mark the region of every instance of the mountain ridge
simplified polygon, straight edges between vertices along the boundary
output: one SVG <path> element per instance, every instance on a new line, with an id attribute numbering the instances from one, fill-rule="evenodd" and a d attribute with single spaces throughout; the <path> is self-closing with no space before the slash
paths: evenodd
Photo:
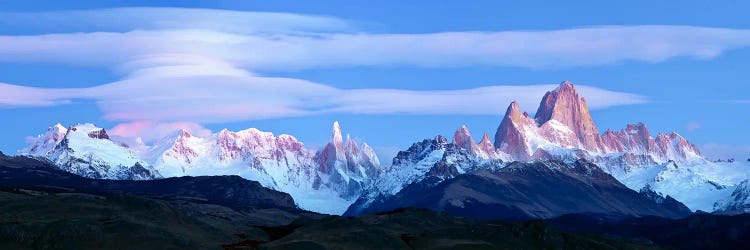
<path id="1" fill-rule="evenodd" d="M 111 140 L 104 129 L 98 128 L 91 124 L 80 124 L 65 128 L 58 124 L 51 127 L 46 133 L 39 136 L 25 149 L 19 150 L 18 154 L 46 158 L 56 163 L 61 169 L 87 177 L 101 179 L 153 179 L 165 177 L 216 175 L 239 175 L 247 179 L 258 181 L 264 186 L 292 194 L 303 208 L 325 213 L 341 213 L 381 171 L 379 160 L 370 146 L 365 143 L 360 145 L 348 137 L 344 143 L 338 122 L 334 122 L 331 140 L 324 148 L 318 151 L 308 148 L 293 136 L 282 134 L 278 136 L 252 128 L 234 132 L 225 129 L 206 137 L 197 137 L 183 128 L 149 146 L 130 147 L 118 144 Z M 131 167 L 113 160 L 109 165 L 122 166 L 118 171 L 123 172 L 145 169 L 157 174 L 149 176 L 135 176 L 124 174 L 105 174 L 109 169 L 105 159 L 115 152 L 120 156 L 112 159 L 122 158 L 135 162 Z M 84 131 L 87 136 L 75 136 L 76 144 L 69 147 L 67 138 Z M 92 158 L 101 159 L 96 165 L 84 160 Z M 107 147 L 93 148 L 87 145 L 107 144 Z M 67 157 L 68 152 L 76 152 L 75 157 Z M 59 137 L 60 132 L 65 132 L 65 136 Z M 101 169 L 90 168 L 101 165 Z"/>
<path id="2" fill-rule="evenodd" d="M 554 160 L 572 163 L 579 159 L 584 159 L 596 164 L 630 188 L 638 192 L 648 184 L 655 193 L 680 200 L 694 210 L 711 210 L 714 203 L 729 196 L 728 190 L 750 176 L 745 176 L 740 180 L 728 179 L 712 173 L 717 169 L 724 172 L 734 171 L 707 161 L 697 147 L 677 133 L 659 133 L 653 136 L 644 123 L 630 124 L 620 131 L 607 130 L 600 134 L 584 97 L 580 96 L 572 82 L 564 81 L 557 88 L 546 93 L 542 99 L 534 117 L 523 111 L 516 101 L 511 102 L 494 136 L 495 141 L 485 132 L 478 144 L 465 124 L 458 128 L 451 140 L 441 136 L 415 143 L 409 149 L 399 152 L 388 167 L 381 167 L 379 158 L 367 143 L 360 143 L 343 134 L 338 122 L 333 123 L 329 142 L 318 150 L 309 149 L 292 135 L 277 135 L 252 128 L 234 132 L 225 129 L 206 137 L 195 136 L 182 129 L 148 147 L 144 145 L 119 146 L 116 150 L 128 164 L 95 164 L 104 161 L 86 162 L 77 159 L 97 158 L 104 159 L 108 154 L 94 151 L 79 157 L 66 157 L 58 147 L 69 131 L 57 124 L 31 142 L 28 148 L 21 150 L 18 154 L 49 158 L 65 170 L 94 178 L 126 179 L 151 178 L 190 175 L 220 175 L 235 174 L 247 179 L 255 180 L 268 187 L 290 193 L 304 208 L 323 213 L 341 213 L 354 203 L 366 197 L 367 202 L 383 195 L 392 195 L 411 183 L 430 177 L 446 180 L 467 172 L 486 167 L 499 168 L 516 161 Z M 89 128 L 91 133 L 83 133 L 81 139 L 107 142 L 107 146 L 117 146 L 101 128 Z M 144 175 L 142 171 L 129 171 L 145 169 L 153 176 Z"/>

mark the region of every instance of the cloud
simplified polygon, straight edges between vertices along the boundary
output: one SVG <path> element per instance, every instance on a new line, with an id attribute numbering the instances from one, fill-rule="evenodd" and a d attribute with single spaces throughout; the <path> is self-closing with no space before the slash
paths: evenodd
<path id="1" fill-rule="evenodd" d="M 239 11 L 216 9 L 159 7 L 130 7 L 128 8 L 119 8 L 39 12 L 0 12 L 6 18 L 0 19 L 0 26 L 23 27 L 28 30 L 34 30 L 39 29 L 48 32 L 83 31 L 119 31 L 173 29 L 202 29 L 245 34 L 267 32 L 318 32 L 345 31 L 354 29 L 352 22 L 332 17 L 288 13 Z"/>
<path id="2" fill-rule="evenodd" d="M 422 34 L 310 33 L 297 34 L 277 33 L 246 34 L 199 28 L 187 29 L 140 30 L 124 32 L 99 32 L 52 34 L 17 36 L 0 36 L 0 62 L 46 62 L 116 68 L 151 56 L 182 55 L 210 58 L 252 71 L 265 70 L 286 70 L 337 67 L 400 65 L 426 67 L 458 67 L 480 65 L 544 68 L 604 65 L 628 61 L 659 62 L 677 57 L 712 58 L 727 50 L 750 46 L 750 30 L 678 26 L 604 26 L 584 28 L 546 31 L 453 32 Z"/>
<path id="3" fill-rule="evenodd" d="M 693 121 L 686 123 L 686 128 L 688 132 L 692 132 L 701 128 L 702 128 L 703 124 L 702 122 Z"/>
<path id="4" fill-rule="evenodd" d="M 710 159 L 721 159 L 725 160 L 728 159 L 733 158 L 737 160 L 744 161 L 750 159 L 750 146 L 736 145 L 731 145 L 715 143 L 707 143 L 700 146 L 701 151 L 703 155 Z"/>
<path id="5" fill-rule="evenodd" d="M 0 35 L 0 62 L 46 63 L 108 68 L 121 75 L 121 80 L 87 88 L 36 88 L 0 83 L 0 108 L 64 105 L 78 99 L 93 100 L 109 120 L 129 122 L 136 121 L 168 122 L 189 121 L 207 123 L 342 113 L 349 114 L 450 114 L 500 115 L 511 101 L 516 100 L 528 111 L 534 111 L 542 95 L 555 85 L 496 85 L 470 89 L 436 90 L 414 90 L 373 88 L 359 89 L 342 89 L 311 81 L 262 75 L 257 72 L 338 67 L 374 66 L 461 67 L 478 65 L 547 68 L 603 65 L 631 61 L 658 62 L 678 57 L 711 58 L 730 50 L 750 46 L 750 30 L 683 26 L 601 26 L 556 30 L 449 32 L 418 34 L 369 33 L 356 28 L 351 21 L 330 17 L 294 14 L 175 8 L 122 8 L 114 9 L 28 13 L 3 13 L 14 18 L 0 19 L 0 25 L 35 26 L 53 34 Z M 648 102 L 644 96 L 581 85 L 579 89 L 592 109 Z"/>
<path id="6" fill-rule="evenodd" d="M 60 90 L 56 89 L 23 87 L 23 91 L 14 91 L 19 86 L 11 85 L 0 85 L 0 100 L 15 100 L 4 105 L 30 106 L 69 102 L 75 99 L 93 100 L 104 113 L 106 119 L 118 121 L 190 121 L 206 123 L 253 120 L 326 114 L 451 114 L 474 115 L 501 115 L 512 101 L 517 100 L 526 110 L 533 111 L 544 94 L 557 86 L 551 84 L 518 86 L 500 85 L 469 89 L 445 90 L 361 89 L 339 89 L 323 84 L 297 79 L 259 76 L 250 73 L 238 74 L 232 70 L 216 70 L 210 75 L 204 75 L 189 68 L 174 66 L 167 69 L 162 68 L 150 69 L 134 77 L 95 87 Z M 646 103 L 648 98 L 634 94 L 611 91 L 588 86 L 577 86 L 582 95 L 586 96 L 591 109 L 600 109 L 613 106 Z M 31 96 L 36 100 L 32 103 L 21 102 Z"/>
<path id="7" fill-rule="evenodd" d="M 430 91 L 417 91 L 390 89 L 370 89 L 348 90 L 347 94 L 334 96 L 327 100 L 335 105 L 329 109 L 334 112 L 361 113 L 369 114 L 388 113 L 437 114 L 464 114 L 493 115 L 502 114 L 513 100 L 518 101 L 522 107 L 532 113 L 536 110 L 540 100 L 547 91 L 554 89 L 558 85 L 550 84 L 543 85 L 528 85 L 522 86 L 504 85 L 492 86 L 469 89 Z M 639 95 L 610 91 L 588 86 L 577 86 L 580 94 L 586 97 L 591 109 L 601 109 L 613 106 L 647 103 L 647 98 Z"/>

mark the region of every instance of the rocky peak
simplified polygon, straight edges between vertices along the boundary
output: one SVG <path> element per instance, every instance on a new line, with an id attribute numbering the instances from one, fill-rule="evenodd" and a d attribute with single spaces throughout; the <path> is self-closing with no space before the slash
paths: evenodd
<path id="1" fill-rule="evenodd" d="M 165 155 L 173 157 L 182 161 L 189 164 L 193 162 L 196 157 L 197 159 L 199 152 L 194 149 L 190 143 L 192 136 L 188 131 L 184 129 L 180 129 L 177 133 L 175 138 L 174 143 L 169 151 L 165 152 Z"/>
<path id="2" fill-rule="evenodd" d="M 373 148 L 366 143 L 362 143 L 361 151 L 365 158 L 365 160 L 372 162 L 373 164 L 379 168 L 380 164 L 379 158 L 377 156 Z"/>
<path id="3" fill-rule="evenodd" d="M 54 125 L 50 127 L 49 127 L 47 131 L 56 134 L 63 134 L 63 135 L 67 132 L 67 128 L 66 128 L 62 125 L 59 123 L 58 123 Z"/>
<path id="4" fill-rule="evenodd" d="M 90 138 L 99 139 L 104 139 L 109 140 L 110 138 L 106 132 L 105 128 L 100 130 L 94 131 L 89 132 L 88 135 Z"/>
<path id="5" fill-rule="evenodd" d="M 345 144 L 339 124 L 336 120 L 333 125 L 333 131 L 331 141 L 321 150 L 316 154 L 315 159 L 317 162 L 320 170 L 326 173 L 337 175 L 344 173 L 350 174 L 350 176 L 356 176 L 361 174 L 360 167 L 363 168 L 366 174 L 370 174 L 379 172 L 379 162 L 370 148 L 366 152 L 362 151 L 355 140 L 348 135 Z M 346 179 L 342 176 L 341 178 Z"/>
<path id="6" fill-rule="evenodd" d="M 522 117 L 528 117 L 528 114 L 524 115 L 525 111 L 523 114 L 520 110 L 520 109 L 519 105 L 517 101 L 513 101 L 509 106 L 506 111 L 506 113 L 505 118 L 508 119 L 513 120 L 517 120 L 521 118 Z"/>
<path id="7" fill-rule="evenodd" d="M 492 141 L 491 141 L 488 133 L 484 133 L 483 137 L 479 144 L 479 145 L 488 144 L 492 144 Z"/>
<path id="8" fill-rule="evenodd" d="M 488 133 L 484 133 L 483 137 L 479 144 L 478 145 L 479 149 L 485 153 L 488 157 L 492 158 L 495 154 L 495 149 L 493 144 L 490 138 Z"/>
<path id="9" fill-rule="evenodd" d="M 356 141 L 353 139 L 351 139 L 349 134 L 347 134 L 346 139 L 346 141 L 344 145 L 344 148 L 347 153 L 351 153 L 355 154 L 360 152 L 358 151 L 360 151 Z"/>
<path id="10" fill-rule="evenodd" d="M 441 135 L 437 135 L 434 139 L 434 143 L 433 146 L 438 149 L 445 148 L 445 147 L 448 143 L 448 139 Z"/>
<path id="11" fill-rule="evenodd" d="M 189 131 L 188 131 L 184 129 L 180 129 L 178 132 L 178 137 L 181 138 L 188 138 L 192 137 L 192 136 Z"/>
<path id="12" fill-rule="evenodd" d="M 519 160 L 524 160 L 529 157 L 529 151 L 527 143 L 526 133 L 528 129 L 535 129 L 536 127 L 535 121 L 522 113 L 517 102 L 513 101 L 509 106 L 503 119 L 495 134 L 495 147 Z"/>
<path id="13" fill-rule="evenodd" d="M 457 129 L 454 135 L 452 143 L 456 145 L 461 148 L 467 149 L 468 150 L 472 150 L 473 146 L 476 145 L 476 144 L 469 131 L 466 125 L 462 125 L 461 127 Z"/>
<path id="14" fill-rule="evenodd" d="M 646 125 L 643 123 L 639 123 L 635 124 L 628 124 L 626 128 L 623 132 L 638 138 L 641 140 L 648 140 L 649 137 L 650 139 L 650 132 Z"/>
<path id="15" fill-rule="evenodd" d="M 60 124 L 58 123 L 52 126 L 48 127 L 47 131 L 43 134 L 38 135 L 30 141 L 29 146 L 25 148 L 18 151 L 17 153 L 21 155 L 32 155 L 43 156 L 52 151 L 57 144 L 61 142 L 69 130 Z"/>
<path id="16" fill-rule="evenodd" d="M 572 82 L 566 80 L 560 83 L 560 85 L 553 91 L 562 92 L 576 92 L 576 90 Z"/>
<path id="17" fill-rule="evenodd" d="M 276 139 L 276 144 L 281 148 L 290 151 L 302 153 L 300 151 L 304 150 L 304 143 L 300 142 L 294 137 L 290 135 L 284 134 L 280 134 Z"/>
<path id="18" fill-rule="evenodd" d="M 344 144 L 342 135 L 338 120 L 333 123 L 333 127 L 331 141 L 337 150 L 343 150 Z"/>
<path id="19" fill-rule="evenodd" d="M 580 97 L 572 83 L 564 81 L 558 88 L 545 94 L 536 113 L 535 118 L 536 122 L 541 125 L 553 119 L 563 124 L 575 133 L 584 148 L 590 151 L 599 152 L 603 151 L 601 140 L 599 136 L 598 130 L 591 116 L 584 98 Z"/>

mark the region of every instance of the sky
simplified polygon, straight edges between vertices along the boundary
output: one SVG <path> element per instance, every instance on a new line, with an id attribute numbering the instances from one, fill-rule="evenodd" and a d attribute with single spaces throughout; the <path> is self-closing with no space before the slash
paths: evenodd
<path id="1" fill-rule="evenodd" d="M 565 80 L 573 82 L 588 102 L 600 131 L 623 129 L 627 123 L 646 122 L 652 133 L 676 131 L 698 146 L 708 158 L 750 158 L 750 102 L 747 63 L 750 59 L 750 19 L 745 18 L 750 2 L 707 2 L 631 1 L 596 3 L 589 1 L 474 1 L 465 4 L 452 1 L 378 1 L 371 3 L 344 1 L 99 1 L 0 1 L 0 138 L 0 151 L 11 154 L 24 147 L 28 138 L 44 132 L 49 125 L 91 122 L 123 138 L 143 137 L 148 143 L 181 127 L 199 134 L 253 127 L 278 134 L 291 134 L 311 147 L 319 147 L 329 140 L 333 121 L 340 121 L 343 132 L 371 145 L 387 165 L 392 155 L 417 141 L 440 134 L 450 137 L 459 126 L 466 124 L 477 140 L 485 133 L 494 134 L 510 101 L 518 100 L 522 109 L 533 114 L 543 94 Z"/>

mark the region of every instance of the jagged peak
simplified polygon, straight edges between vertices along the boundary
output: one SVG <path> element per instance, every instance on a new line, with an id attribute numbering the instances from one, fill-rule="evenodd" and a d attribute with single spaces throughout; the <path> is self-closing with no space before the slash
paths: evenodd
<path id="1" fill-rule="evenodd" d="M 285 140 L 299 142 L 297 138 L 291 135 L 287 134 L 281 134 L 276 138 L 279 140 Z"/>
<path id="2" fill-rule="evenodd" d="M 464 124 L 456 130 L 455 135 L 465 135 L 470 137 L 471 135 L 471 134 L 467 126 Z M 454 139 L 455 141 L 455 137 L 454 135 Z"/>
<path id="3" fill-rule="evenodd" d="M 481 150 L 485 152 L 490 157 L 494 155 L 495 149 L 493 142 L 491 141 L 488 133 L 484 133 L 483 137 L 478 146 Z"/>
<path id="4" fill-rule="evenodd" d="M 344 145 L 344 147 L 348 150 L 352 151 L 356 151 L 360 149 L 359 148 L 355 139 L 353 139 L 349 136 L 351 135 L 347 133 L 346 137 L 346 141 Z"/>
<path id="5" fill-rule="evenodd" d="M 178 132 L 179 136 L 179 137 L 183 137 L 187 138 L 192 137 L 192 134 L 187 130 L 183 128 L 180 128 Z"/>
<path id="6" fill-rule="evenodd" d="M 67 131 L 67 128 L 60 124 L 61 123 L 56 123 L 56 124 L 48 128 L 49 131 Z"/>
<path id="7" fill-rule="evenodd" d="M 520 107 L 517 101 L 513 100 L 507 109 L 506 114 L 506 116 L 511 116 L 514 114 L 521 114 Z"/>
<path id="8" fill-rule="evenodd" d="M 643 128 L 647 127 L 645 123 L 641 122 L 636 122 L 638 123 L 631 124 L 627 124 L 627 128 L 640 128 L 644 127 Z"/>
<path id="9" fill-rule="evenodd" d="M 256 128 L 246 128 L 248 129 L 241 130 L 234 133 L 241 134 L 273 134 L 270 132 L 262 131 Z"/>
<path id="10" fill-rule="evenodd" d="M 540 125 L 550 120 L 555 118 L 556 115 L 563 110 L 570 110 L 576 108 L 582 108 L 582 111 L 587 113 L 588 109 L 585 104 L 584 98 L 580 98 L 574 85 L 574 84 L 568 81 L 563 81 L 556 89 L 546 92 L 541 101 L 538 109 L 535 115 L 535 118 Z M 582 105 L 578 105 L 577 102 L 582 102 Z"/>
<path id="11" fill-rule="evenodd" d="M 631 124 L 627 124 L 626 128 L 622 131 L 625 133 L 630 134 L 637 134 L 642 135 L 646 137 L 650 137 L 650 132 L 648 128 L 645 123 L 641 122 L 637 122 L 639 123 Z"/>
<path id="12" fill-rule="evenodd" d="M 338 121 L 334 121 L 333 125 L 332 132 L 331 142 L 335 145 L 337 149 L 343 149 L 344 144 L 342 135 L 339 123 Z"/>
<path id="13" fill-rule="evenodd" d="M 520 107 L 520 106 L 517 101 L 513 101 L 508 107 L 505 115 L 503 120 L 506 120 L 519 121 L 519 119 L 526 118 L 529 116 L 526 112 L 521 112 Z"/>
<path id="14" fill-rule="evenodd" d="M 573 83 L 567 80 L 561 82 L 559 86 L 554 90 L 552 90 L 558 92 L 561 91 L 576 91 Z"/>
<path id="15" fill-rule="evenodd" d="M 445 137 L 441 135 L 437 135 L 434 139 L 437 143 L 443 145 L 448 143 L 447 137 L 446 139 Z"/>
<path id="16" fill-rule="evenodd" d="M 468 127 L 465 124 L 458 128 L 454 134 L 453 140 L 452 143 L 462 148 L 469 149 L 471 149 L 472 146 L 476 144 L 469 131 Z"/>
<path id="17" fill-rule="evenodd" d="M 46 135 L 44 134 L 39 135 L 36 137 L 49 136 L 55 137 L 64 136 L 68 131 L 68 129 L 59 123 L 55 124 L 55 125 L 48 127 Z"/>
<path id="18" fill-rule="evenodd" d="M 481 141 L 480 140 L 480 144 L 487 143 L 487 142 L 491 143 L 490 139 L 489 134 L 485 132 Z"/>

